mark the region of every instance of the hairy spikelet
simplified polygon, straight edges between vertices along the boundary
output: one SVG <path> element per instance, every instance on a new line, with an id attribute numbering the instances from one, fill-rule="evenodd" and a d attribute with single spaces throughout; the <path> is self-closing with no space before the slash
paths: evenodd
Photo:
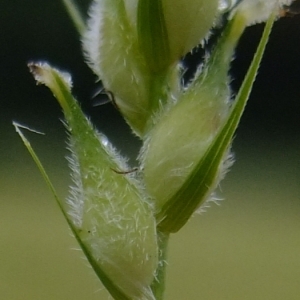
<path id="1" fill-rule="evenodd" d="M 52 91 L 63 108 L 69 133 L 69 147 L 71 154 L 69 159 L 74 185 L 71 189 L 68 200 L 70 221 L 74 226 L 78 236 L 85 249 L 96 263 L 95 269 L 99 268 L 106 277 L 117 286 L 131 299 L 153 299 L 150 285 L 154 277 L 158 262 L 156 231 L 156 224 L 151 206 L 137 184 L 133 174 L 120 174 L 120 172 L 128 170 L 126 162 L 115 150 L 106 137 L 95 130 L 89 121 L 83 114 L 79 106 L 70 93 L 70 82 L 65 80 L 65 76 L 55 69 L 51 68 L 48 64 L 32 64 L 31 69 L 38 81 L 47 85 Z"/>
<path id="2" fill-rule="evenodd" d="M 115 101 L 118 107 L 136 134 L 140 135 L 143 131 L 148 118 L 149 94 L 149 73 L 145 62 L 141 56 L 139 50 L 136 32 L 128 18 L 123 2 L 118 0 L 98 0 L 93 3 L 90 9 L 90 16 L 87 26 L 88 28 L 83 38 L 83 47 L 88 63 L 102 81 L 105 88 L 114 94 Z"/>

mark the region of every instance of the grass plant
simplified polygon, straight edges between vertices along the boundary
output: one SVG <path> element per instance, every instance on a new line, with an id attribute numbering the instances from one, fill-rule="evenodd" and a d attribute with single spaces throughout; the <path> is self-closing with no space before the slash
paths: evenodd
<path id="1" fill-rule="evenodd" d="M 70 74 L 60 71 L 46 62 L 30 62 L 28 66 L 36 81 L 47 86 L 55 96 L 64 113 L 68 134 L 69 162 L 73 183 L 67 200 L 60 199 L 38 157 L 22 132 L 23 127 L 14 122 L 17 131 L 34 160 L 53 194 L 77 241 L 95 272 L 115 300 L 163 300 L 169 235 L 179 231 L 195 213 L 214 199 L 214 192 L 232 164 L 231 144 L 251 91 L 274 21 L 291 1 L 258 1 L 178 0 L 95 0 L 91 5 L 87 21 L 72 0 L 63 0 L 83 43 L 83 49 L 89 65 L 102 82 L 105 91 L 131 128 L 134 135 L 143 142 L 138 158 L 139 166 L 130 166 L 105 136 L 96 129 L 82 111 L 77 101 L 72 94 L 72 82 Z M 265 29 L 241 87 L 236 96 L 231 93 L 229 69 L 238 42 L 246 27 L 254 23 L 266 21 Z M 183 85 L 184 70 L 181 59 L 202 41 L 209 39 L 212 28 L 218 28 L 221 33 L 190 81 Z"/>

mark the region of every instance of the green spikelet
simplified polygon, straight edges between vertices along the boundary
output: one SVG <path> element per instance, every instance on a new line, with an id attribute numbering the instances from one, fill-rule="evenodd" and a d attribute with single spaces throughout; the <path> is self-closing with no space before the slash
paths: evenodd
<path id="1" fill-rule="evenodd" d="M 157 247 L 155 221 L 151 207 L 142 195 L 140 190 L 132 174 L 119 174 L 119 171 L 129 170 L 125 162 L 115 151 L 104 136 L 96 132 L 83 114 L 79 106 L 70 93 L 71 85 L 69 77 L 45 64 L 31 64 L 30 68 L 37 81 L 49 87 L 54 94 L 63 109 L 65 116 L 70 137 L 69 147 L 73 156 L 69 159 L 72 170 L 72 174 L 75 185 L 71 190 L 71 194 L 68 200 L 69 208 L 69 217 L 90 261 L 97 273 L 105 277 L 104 284 L 117 299 L 154 299 L 150 287 L 157 265 Z M 118 292 L 121 296 L 116 297 L 115 287 L 119 288 Z"/>

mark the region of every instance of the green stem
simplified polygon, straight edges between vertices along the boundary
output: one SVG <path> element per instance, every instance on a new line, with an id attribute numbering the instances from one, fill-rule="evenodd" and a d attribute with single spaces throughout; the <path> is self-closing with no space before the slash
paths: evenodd
<path id="1" fill-rule="evenodd" d="M 163 232 L 158 231 L 158 236 L 159 258 L 159 264 L 155 278 L 151 285 L 152 290 L 156 300 L 163 300 L 164 296 L 165 286 L 166 274 L 166 270 L 167 262 L 166 264 L 167 252 L 168 248 L 169 234 L 161 233 Z"/>
<path id="2" fill-rule="evenodd" d="M 85 29 L 86 28 L 84 19 L 80 11 L 77 6 L 73 0 L 62 0 L 64 5 L 78 32 L 81 36 L 84 33 Z"/>

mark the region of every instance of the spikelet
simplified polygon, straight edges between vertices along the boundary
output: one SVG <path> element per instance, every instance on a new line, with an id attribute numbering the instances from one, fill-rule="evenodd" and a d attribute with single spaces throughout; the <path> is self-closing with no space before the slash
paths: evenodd
<path id="1" fill-rule="evenodd" d="M 119 171 L 128 170 L 126 163 L 116 152 L 105 137 L 101 134 L 97 133 L 90 123 L 84 116 L 78 105 L 70 93 L 70 77 L 52 68 L 46 64 L 31 64 L 30 68 L 37 81 L 46 85 L 51 89 L 63 109 L 70 137 L 69 148 L 72 154 L 69 160 L 71 166 L 73 179 L 75 186 L 71 188 L 71 192 L 68 202 L 70 208 L 69 215 L 82 244 L 97 266 L 92 266 L 104 274 L 108 281 L 119 288 L 129 299 L 153 299 L 150 285 L 153 279 L 157 265 L 157 247 L 155 221 L 152 208 L 147 201 L 132 174 L 119 174 Z"/>
<path id="2" fill-rule="evenodd" d="M 139 136 L 144 132 L 149 113 L 148 109 L 149 105 L 149 73 L 146 64 L 139 51 L 137 36 L 136 31 L 127 15 L 123 1 L 117 0 L 97 0 L 92 3 L 89 11 L 88 28 L 83 38 L 83 47 L 88 63 L 99 78 L 103 83 L 105 89 L 111 91 L 114 95 L 116 104 L 127 121 L 135 133 Z"/>

